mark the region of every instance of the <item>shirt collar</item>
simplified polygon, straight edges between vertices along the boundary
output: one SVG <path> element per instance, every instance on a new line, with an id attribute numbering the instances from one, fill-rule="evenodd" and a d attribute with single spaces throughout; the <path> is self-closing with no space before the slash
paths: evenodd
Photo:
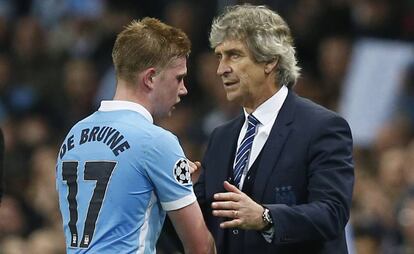
<path id="1" fill-rule="evenodd" d="M 253 113 L 254 116 L 259 120 L 262 125 L 266 125 L 272 120 L 273 120 L 280 110 L 287 96 L 288 92 L 288 90 L 286 86 L 282 86 L 274 95 L 260 105 Z M 247 118 L 248 114 L 244 108 L 244 113 L 246 118 Z"/>
<path id="2" fill-rule="evenodd" d="M 125 110 L 129 110 L 134 111 L 144 116 L 149 122 L 153 123 L 153 118 L 147 109 L 141 105 L 140 104 L 129 101 L 117 100 L 103 100 L 105 101 L 101 101 L 101 104 L 98 110 L 104 112 L 108 111 Z"/>

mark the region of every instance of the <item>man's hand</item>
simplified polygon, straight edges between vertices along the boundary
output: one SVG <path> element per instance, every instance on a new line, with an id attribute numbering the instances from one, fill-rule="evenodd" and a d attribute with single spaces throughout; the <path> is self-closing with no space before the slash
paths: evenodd
<path id="1" fill-rule="evenodd" d="M 202 166 L 201 167 L 201 162 L 197 161 L 191 162 L 193 161 L 188 160 L 190 168 L 191 179 L 193 183 L 197 182 L 199 177 L 201 173 L 201 170 L 200 170 Z"/>
<path id="2" fill-rule="evenodd" d="M 241 191 L 235 186 L 230 184 L 229 182 L 225 181 L 224 184 L 224 188 L 229 192 L 223 193 L 216 193 L 214 196 L 215 202 L 212 203 L 213 212 L 213 216 L 229 218 L 232 220 L 228 220 L 220 224 L 220 228 L 238 228 L 245 229 L 260 230 L 264 228 L 266 224 L 263 220 L 262 216 L 264 209 L 261 205 L 254 202 L 251 198 Z"/>

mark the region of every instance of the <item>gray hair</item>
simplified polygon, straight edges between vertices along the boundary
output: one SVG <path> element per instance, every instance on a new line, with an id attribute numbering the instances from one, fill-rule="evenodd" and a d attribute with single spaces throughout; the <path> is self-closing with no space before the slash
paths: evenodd
<path id="1" fill-rule="evenodd" d="M 276 13 L 265 6 L 255 6 L 248 4 L 227 7 L 223 13 L 214 19 L 209 37 L 211 48 L 215 48 L 224 41 L 230 39 L 243 40 L 257 62 L 265 62 L 278 61 L 276 70 L 277 74 L 276 80 L 279 85 L 285 85 L 290 88 L 295 84 L 298 77 L 300 69 L 297 65 L 297 61 L 295 55 L 295 50 L 293 46 L 293 39 L 288 26 L 281 16 Z"/>

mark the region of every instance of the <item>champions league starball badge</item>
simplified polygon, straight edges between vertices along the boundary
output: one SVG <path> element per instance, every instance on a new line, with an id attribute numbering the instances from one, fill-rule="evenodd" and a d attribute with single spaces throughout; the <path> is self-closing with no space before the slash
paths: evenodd
<path id="1" fill-rule="evenodd" d="M 173 169 L 173 174 L 177 182 L 178 182 L 181 184 L 187 184 L 191 182 L 191 176 L 190 172 L 189 165 L 188 161 L 185 159 L 179 159 L 175 164 L 174 168 Z"/>

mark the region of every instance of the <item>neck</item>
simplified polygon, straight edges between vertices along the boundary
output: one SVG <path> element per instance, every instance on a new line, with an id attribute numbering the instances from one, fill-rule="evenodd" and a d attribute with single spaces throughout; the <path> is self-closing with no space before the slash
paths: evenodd
<path id="1" fill-rule="evenodd" d="M 243 106 L 248 114 L 250 114 L 255 111 L 258 107 L 270 98 L 280 90 L 280 88 L 278 84 L 270 83 L 269 84 L 263 85 L 260 89 L 256 90 L 255 97 L 256 98 L 249 102 L 245 102 Z"/>
<path id="2" fill-rule="evenodd" d="M 145 92 L 141 91 L 137 84 L 132 84 L 126 81 L 118 79 L 117 82 L 115 94 L 113 98 L 113 100 L 119 100 L 128 101 L 140 104 L 144 107 L 153 115 L 151 106 L 150 105 L 149 101 L 148 96 L 146 96 Z"/>

